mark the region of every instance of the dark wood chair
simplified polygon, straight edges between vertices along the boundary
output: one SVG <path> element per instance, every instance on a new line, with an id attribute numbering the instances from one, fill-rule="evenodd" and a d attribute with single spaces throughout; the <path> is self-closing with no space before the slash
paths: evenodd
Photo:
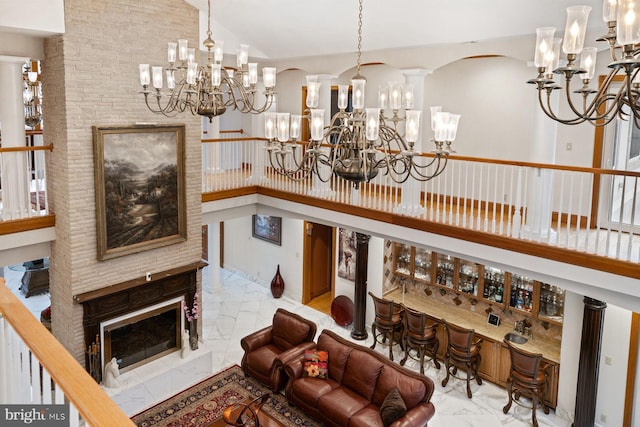
<path id="1" fill-rule="evenodd" d="M 375 296 L 373 293 L 369 292 L 374 302 L 375 312 L 375 318 L 372 324 L 372 333 L 374 341 L 370 348 L 374 350 L 380 337 L 383 344 L 389 339 L 389 359 L 394 361 L 392 348 L 396 344 L 400 344 L 402 349 L 404 346 L 402 342 L 403 328 L 402 314 L 403 312 L 401 305 L 389 300 Z"/>
<path id="2" fill-rule="evenodd" d="M 519 405 L 528 408 L 532 410 L 532 421 L 534 427 L 538 426 L 536 414 L 538 405 L 542 405 L 543 413 L 548 414 L 549 410 L 545 404 L 543 398 L 547 390 L 549 365 L 542 361 L 543 355 L 538 353 L 531 353 L 521 349 L 505 340 L 504 342 L 510 350 L 511 366 L 510 375 L 507 381 L 508 403 L 504 406 L 503 411 L 506 415 L 514 401 Z M 521 396 L 531 399 L 531 407 L 520 401 Z"/>
<path id="3" fill-rule="evenodd" d="M 302 357 L 304 350 L 315 348 L 314 338 L 316 333 L 317 327 L 315 323 L 289 311 L 279 308 L 274 315 L 272 325 L 262 329 L 242 338 L 241 345 L 244 351 L 241 366 L 246 375 L 250 375 L 269 387 L 275 392 L 284 387 L 287 379 L 284 369 L 284 365 L 295 358 Z"/>
<path id="4" fill-rule="evenodd" d="M 470 380 L 475 379 L 479 386 L 483 383 L 478 374 L 478 369 L 481 359 L 480 351 L 482 339 L 474 340 L 475 330 L 463 328 L 449 323 L 445 321 L 444 324 L 447 332 L 448 342 L 445 358 L 446 377 L 442 382 L 442 386 L 445 387 L 449 380 L 450 376 L 460 379 L 465 379 L 456 375 L 459 368 L 465 369 L 466 375 L 466 385 L 468 398 L 472 398 L 472 394 L 470 386 Z"/>
<path id="5" fill-rule="evenodd" d="M 425 355 L 429 356 L 428 360 L 432 360 L 436 368 L 440 370 L 440 364 L 436 357 L 439 346 L 439 341 L 436 335 L 436 331 L 439 324 L 436 322 L 430 321 L 426 314 L 402 305 L 404 316 L 403 314 L 404 329 L 403 340 L 405 355 L 400 363 L 403 367 L 408 358 L 411 357 L 420 362 L 420 373 L 424 374 Z M 412 351 L 416 352 L 417 357 L 410 356 Z"/>

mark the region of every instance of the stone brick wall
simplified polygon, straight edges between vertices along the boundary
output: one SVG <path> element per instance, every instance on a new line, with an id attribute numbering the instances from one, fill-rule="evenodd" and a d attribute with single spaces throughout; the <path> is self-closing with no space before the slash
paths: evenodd
<path id="1" fill-rule="evenodd" d="M 48 179 L 51 209 L 56 215 L 56 240 L 52 246 L 50 269 L 53 333 L 79 361 L 84 362 L 84 344 L 81 306 L 73 302 L 73 296 L 135 278 L 198 261 L 201 253 L 201 172 L 200 120 L 189 113 L 171 118 L 149 113 L 139 92 L 138 63 L 166 66 L 166 42 L 186 37 L 193 48 L 198 44 L 198 11 L 182 0 L 65 0 L 65 34 L 46 39 L 43 79 L 45 142 L 53 144 L 55 148 L 48 158 Z M 92 126 L 132 125 L 136 122 L 156 122 L 160 124 L 184 123 L 186 127 L 186 172 L 187 238 L 186 242 L 103 261 L 97 261 L 96 214 Z"/>

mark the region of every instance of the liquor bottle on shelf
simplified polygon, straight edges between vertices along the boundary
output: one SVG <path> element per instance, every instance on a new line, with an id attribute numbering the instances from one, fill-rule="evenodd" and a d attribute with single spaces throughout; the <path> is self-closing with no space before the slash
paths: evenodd
<path id="1" fill-rule="evenodd" d="M 532 302 L 531 293 L 530 291 L 525 289 L 524 292 L 524 302 L 523 309 L 526 311 L 532 311 Z"/>
<path id="2" fill-rule="evenodd" d="M 562 322 L 563 318 L 564 302 L 564 290 L 556 286 L 545 283 L 542 283 L 540 287 L 540 303 L 539 316 L 548 318 L 557 322 Z"/>
<path id="3" fill-rule="evenodd" d="M 485 266 L 483 298 L 492 302 L 502 303 L 504 299 L 504 274 L 503 270 L 489 266 Z"/>
<path id="4" fill-rule="evenodd" d="M 400 243 L 396 243 L 394 247 L 396 252 L 395 263 L 395 272 L 399 273 L 403 275 L 410 276 L 411 274 L 411 247 Z"/>
<path id="5" fill-rule="evenodd" d="M 448 263 L 446 264 L 445 265 L 445 286 L 449 288 L 453 288 L 453 268 L 452 264 Z"/>
<path id="6" fill-rule="evenodd" d="M 414 272 L 414 277 L 417 279 L 429 282 L 431 279 L 431 251 L 423 248 L 415 247 Z"/>
<path id="7" fill-rule="evenodd" d="M 503 285 L 500 285 L 497 289 L 495 295 L 495 301 L 499 303 L 502 303 L 503 299 L 503 295 L 504 289 Z"/>
<path id="8" fill-rule="evenodd" d="M 523 309 L 524 305 L 524 301 L 523 290 L 521 290 L 521 289 L 517 291 L 516 308 L 519 309 Z"/>

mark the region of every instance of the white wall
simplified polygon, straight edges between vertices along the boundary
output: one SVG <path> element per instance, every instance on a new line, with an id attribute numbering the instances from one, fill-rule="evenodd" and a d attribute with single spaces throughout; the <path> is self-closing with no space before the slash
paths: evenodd
<path id="1" fill-rule="evenodd" d="M 626 382 L 629 348 L 630 329 L 632 313 L 627 310 L 608 304 L 605 312 L 600 361 L 595 423 L 599 426 L 619 426 L 623 425 L 624 408 L 626 388 Z"/>
<path id="2" fill-rule="evenodd" d="M 285 283 L 285 288 L 283 296 L 301 302 L 302 290 L 302 261 L 303 239 L 303 221 L 295 219 L 282 218 L 282 245 L 280 246 L 252 237 L 252 216 L 246 216 L 225 221 L 224 262 L 226 268 L 242 271 L 268 288 L 279 264 L 280 271 Z"/>
<path id="3" fill-rule="evenodd" d="M 444 110 L 462 115 L 454 148 L 461 156 L 484 157 L 509 160 L 527 160 L 530 149 L 533 127 L 533 112 L 536 107 L 534 87 L 526 84 L 533 71 L 524 62 L 508 58 L 495 57 L 491 58 L 475 58 L 460 60 L 439 68 L 426 78 L 424 95 L 425 105 L 442 105 Z"/>
<path id="4" fill-rule="evenodd" d="M 303 247 L 303 221 L 296 219 L 283 217 L 282 224 L 282 247 L 251 237 L 251 216 L 246 216 L 224 221 L 225 230 L 224 255 L 225 268 L 243 272 L 268 288 L 278 264 L 285 283 L 285 290 L 283 296 L 290 298 L 298 302 L 302 300 L 302 279 L 303 267 L 302 263 Z M 382 295 L 383 287 L 383 277 L 384 239 L 372 236 L 369 242 L 369 252 L 367 289 L 377 295 Z M 354 283 L 338 277 L 336 271 L 334 296 L 345 295 L 354 300 Z M 368 328 L 374 319 L 373 303 L 367 295 L 367 305 L 365 322 Z M 217 264 L 217 250 L 210 245 L 209 252 L 209 259 L 211 264 Z M 336 244 L 335 252 L 337 261 L 337 255 L 338 249 Z M 210 228 L 210 235 L 216 232 Z"/>
<path id="5" fill-rule="evenodd" d="M 4 31 L 11 31 L 24 32 L 26 30 L 39 34 L 59 34 L 64 33 L 65 29 L 64 14 L 64 0 L 31 0 L 27 3 L 23 3 L 18 8 L 15 0 L 0 0 L 0 27 L 4 27 Z"/>
<path id="6" fill-rule="evenodd" d="M 565 291 L 565 299 L 562 340 L 561 345 L 561 353 L 557 407 L 556 412 L 561 416 L 568 419 L 573 419 L 573 415 L 575 411 L 576 388 L 578 373 L 578 367 L 583 317 L 583 296 L 573 292 Z"/>
<path id="7" fill-rule="evenodd" d="M 276 89 L 278 93 L 277 98 L 277 112 L 288 112 L 292 114 L 301 114 L 302 98 L 302 87 L 306 85 L 306 74 L 312 74 L 298 69 L 294 70 L 285 70 L 277 74 Z M 282 91 L 281 88 L 287 88 Z"/>

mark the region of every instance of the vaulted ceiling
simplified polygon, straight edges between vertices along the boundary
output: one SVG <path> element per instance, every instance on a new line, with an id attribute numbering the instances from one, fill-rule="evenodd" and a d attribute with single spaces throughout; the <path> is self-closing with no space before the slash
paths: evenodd
<path id="1" fill-rule="evenodd" d="M 552 26 L 560 33 L 564 32 L 567 6 L 575 5 L 576 0 L 392 0 L 364 0 L 362 51 L 372 51 L 404 47 L 438 45 L 454 45 L 533 35 L 537 27 Z M 250 56 L 278 59 L 356 52 L 357 42 L 358 0 L 212 0 L 212 28 L 214 40 L 228 40 L 230 45 L 245 43 L 251 45 Z M 589 32 L 598 36 L 606 33 L 606 25 L 602 19 L 602 0 L 583 0 L 580 4 L 592 6 Z M 207 0 L 185 0 L 202 11 L 206 22 Z M 590 44 L 595 46 L 595 41 L 587 39 Z"/>

